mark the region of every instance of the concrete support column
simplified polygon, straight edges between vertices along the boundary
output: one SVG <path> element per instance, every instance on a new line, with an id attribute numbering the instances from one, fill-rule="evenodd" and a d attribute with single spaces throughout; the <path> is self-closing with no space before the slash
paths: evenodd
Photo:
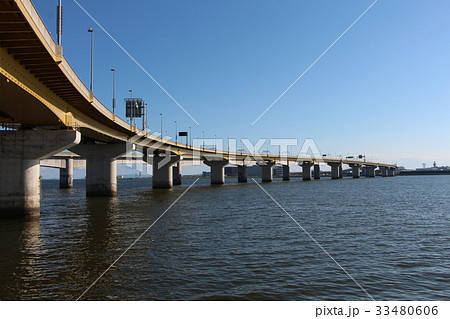
<path id="1" fill-rule="evenodd" d="M 395 170 L 397 169 L 393 168 L 389 168 L 388 172 L 388 176 L 392 177 L 395 176 Z"/>
<path id="2" fill-rule="evenodd" d="M 238 166 L 238 182 L 241 183 L 246 183 L 247 181 L 247 177 L 248 167 L 245 165 L 241 165 L 243 166 Z"/>
<path id="3" fill-rule="evenodd" d="M 320 179 L 320 166 L 319 164 L 315 164 L 314 167 L 313 171 L 313 175 L 314 179 Z"/>
<path id="4" fill-rule="evenodd" d="M 289 165 L 283 165 L 283 181 L 289 181 L 290 179 L 290 169 Z"/>
<path id="5" fill-rule="evenodd" d="M 91 197 L 100 197 L 104 196 L 113 197 L 117 196 L 117 167 L 116 158 L 125 154 L 131 149 L 127 149 L 126 143 L 117 143 L 115 144 L 81 144 L 71 148 L 71 151 L 86 159 L 86 196 Z"/>
<path id="6" fill-rule="evenodd" d="M 360 178 L 360 171 L 361 165 L 355 164 L 351 164 L 350 166 L 352 169 L 352 174 L 353 178 Z"/>
<path id="7" fill-rule="evenodd" d="M 38 217 L 40 213 L 40 160 L 44 159 L 73 146 L 80 142 L 81 136 L 79 132 L 70 130 L 53 131 L 37 130 L 20 130 L 16 131 L 0 131 L 0 218 L 26 217 L 31 218 Z"/>
<path id="8" fill-rule="evenodd" d="M 153 156 L 153 160 L 152 165 L 153 169 L 152 184 L 153 189 L 169 189 L 173 187 L 175 179 L 174 172 L 175 171 L 179 174 L 179 170 L 173 168 L 177 167 L 180 160 L 180 156 L 172 155 L 168 156 L 164 153 L 155 152 Z"/>
<path id="9" fill-rule="evenodd" d="M 366 177 L 373 178 L 375 177 L 375 172 L 376 166 L 366 166 L 365 169 L 366 173 Z"/>
<path id="10" fill-rule="evenodd" d="M 388 167 L 381 166 L 380 168 L 382 177 L 388 177 L 388 173 L 389 169 Z"/>
<path id="11" fill-rule="evenodd" d="M 331 178 L 334 179 L 338 179 L 342 178 L 342 164 L 338 162 L 328 162 L 330 163 L 326 163 L 331 167 Z"/>
<path id="12" fill-rule="evenodd" d="M 311 169 L 314 165 L 314 163 L 312 162 L 304 162 L 301 164 L 302 170 L 302 176 L 304 181 L 308 181 L 312 179 Z"/>
<path id="13" fill-rule="evenodd" d="M 265 161 L 262 163 L 258 163 L 262 170 L 262 182 L 272 182 L 273 180 L 273 167 L 275 164 L 275 162 L 273 161 Z"/>
<path id="14" fill-rule="evenodd" d="M 66 189 L 73 188 L 73 160 L 72 158 L 68 158 L 66 159 L 65 160 L 65 167 L 61 168 L 60 169 L 60 188 L 62 189 Z"/>
<path id="15" fill-rule="evenodd" d="M 172 167 L 173 173 L 173 185 L 180 185 L 182 184 L 181 171 L 181 161 L 177 161 L 179 162 Z"/>
<path id="16" fill-rule="evenodd" d="M 204 160 L 204 164 L 210 166 L 211 172 L 210 176 L 211 180 L 211 184 L 223 184 L 225 183 L 225 179 L 224 168 L 229 162 L 228 160 Z"/>

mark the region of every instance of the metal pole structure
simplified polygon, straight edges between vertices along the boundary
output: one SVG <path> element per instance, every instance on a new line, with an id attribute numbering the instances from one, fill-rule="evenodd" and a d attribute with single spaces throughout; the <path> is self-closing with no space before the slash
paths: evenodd
<path id="1" fill-rule="evenodd" d="M 112 106 L 113 113 L 115 116 L 116 101 L 116 97 L 115 99 L 116 94 L 115 89 L 115 69 L 113 68 L 111 69 L 113 76 L 113 89 Z"/>
<path id="2" fill-rule="evenodd" d="M 93 79 L 94 55 L 94 32 L 93 28 L 90 28 L 89 27 L 88 32 L 91 33 L 91 66 L 90 83 L 90 92 L 93 92 Z"/>
<path id="3" fill-rule="evenodd" d="M 143 130 L 146 131 L 147 129 L 147 112 L 148 114 L 147 109 L 147 102 L 144 102 L 144 110 L 145 114 L 144 112 L 143 123 Z M 145 119 L 145 123 L 144 121 Z"/>
<path id="4" fill-rule="evenodd" d="M 189 142 L 192 147 L 192 140 L 191 127 L 189 127 Z"/>
<path id="5" fill-rule="evenodd" d="M 164 114 L 160 113 L 161 119 L 161 141 L 163 138 L 163 115 Z"/>
<path id="6" fill-rule="evenodd" d="M 174 123 L 175 121 L 175 141 L 177 145 L 177 138 L 178 134 L 177 129 L 177 122 L 175 119 Z"/>
<path id="7" fill-rule="evenodd" d="M 134 110 L 132 106 L 131 105 L 130 112 L 130 124 L 133 125 L 133 114 Z M 130 93 L 130 97 L 131 99 L 133 95 L 132 91 L 133 92 L 130 88 L 129 93 Z"/>
<path id="8" fill-rule="evenodd" d="M 63 8 L 61 2 L 61 0 L 59 0 L 57 8 L 57 44 L 60 45 L 61 45 L 62 41 L 63 23 L 62 21 L 63 17 Z"/>
<path id="9" fill-rule="evenodd" d="M 205 139 L 204 135 L 204 131 L 202 131 L 203 136 L 203 151 L 205 148 L 205 144 L 204 143 L 205 143 L 204 139 Z"/>

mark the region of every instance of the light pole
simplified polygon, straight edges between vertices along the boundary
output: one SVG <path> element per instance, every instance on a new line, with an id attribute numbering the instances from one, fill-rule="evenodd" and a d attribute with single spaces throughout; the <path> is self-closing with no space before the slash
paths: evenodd
<path id="1" fill-rule="evenodd" d="M 147 117 L 148 111 L 148 106 L 146 102 L 144 104 L 144 110 L 145 114 L 143 118 L 143 130 L 146 131 L 147 131 L 147 121 L 148 115 Z"/>
<path id="2" fill-rule="evenodd" d="M 62 39 L 62 33 L 63 29 L 62 20 L 63 9 L 62 5 L 61 0 L 58 1 L 57 12 L 57 44 L 60 45 L 61 45 Z"/>
<path id="3" fill-rule="evenodd" d="M 177 145 L 177 138 L 178 134 L 177 129 L 177 121 L 176 120 L 174 121 L 175 125 L 175 141 Z"/>
<path id="4" fill-rule="evenodd" d="M 90 92 L 93 92 L 93 76 L 94 52 L 94 32 L 93 28 L 89 28 L 88 31 L 90 34 L 91 32 L 91 65 L 90 82 Z"/>
<path id="5" fill-rule="evenodd" d="M 205 148 L 205 142 L 204 131 L 202 131 L 203 137 L 202 142 L 203 140 L 203 151 Z"/>
<path id="6" fill-rule="evenodd" d="M 214 134 L 214 144 L 215 152 L 217 153 L 216 137 L 216 134 Z"/>
<path id="7" fill-rule="evenodd" d="M 133 117 L 134 109 L 131 105 L 130 110 L 130 124 L 133 125 Z M 133 94 L 133 92 L 130 88 L 129 92 L 130 94 L 130 98 L 132 98 Z"/>
<path id="8" fill-rule="evenodd" d="M 161 141 L 163 138 L 163 115 L 164 114 L 160 113 L 161 121 Z"/>
<path id="9" fill-rule="evenodd" d="M 117 71 L 113 68 L 111 69 L 113 76 L 113 89 L 112 106 L 113 113 L 115 116 L 116 101 L 115 94 L 116 96 L 115 89 L 115 71 Z"/>
<path id="10" fill-rule="evenodd" d="M 191 145 L 192 147 L 192 138 L 191 131 L 191 127 L 189 127 L 189 142 Z"/>

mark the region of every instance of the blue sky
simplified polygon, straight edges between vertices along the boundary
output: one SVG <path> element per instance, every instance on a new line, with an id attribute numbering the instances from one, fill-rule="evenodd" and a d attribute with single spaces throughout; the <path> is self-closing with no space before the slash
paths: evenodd
<path id="1" fill-rule="evenodd" d="M 313 138 L 322 153 L 349 155 L 365 154 L 376 160 L 396 163 L 409 167 L 418 167 L 425 162 L 429 167 L 434 160 L 443 165 L 450 165 L 449 129 L 450 106 L 450 1 L 381 0 L 284 96 L 253 127 L 252 123 L 373 1 L 358 0 L 274 1 L 154 1 L 144 0 L 124 1 L 108 0 L 96 1 L 78 0 L 118 42 L 146 68 L 201 125 L 198 126 L 141 70 L 120 49 L 72 0 L 63 0 L 64 12 L 63 50 L 66 57 L 85 84 L 89 86 L 90 54 L 90 36 L 86 29 L 95 28 L 95 55 L 94 94 L 107 106 L 111 106 L 112 84 L 111 68 L 117 68 L 117 84 L 118 114 L 124 116 L 124 98 L 129 96 L 128 90 L 132 88 L 134 96 L 144 98 L 149 104 L 149 128 L 160 131 L 160 113 L 164 114 L 164 128 L 170 136 L 175 133 L 175 119 L 180 131 L 192 126 L 193 138 L 202 136 L 224 138 L 249 138 L 255 141 L 261 138 Z M 51 32 L 55 33 L 56 8 L 57 0 L 33 0 L 35 6 Z"/>

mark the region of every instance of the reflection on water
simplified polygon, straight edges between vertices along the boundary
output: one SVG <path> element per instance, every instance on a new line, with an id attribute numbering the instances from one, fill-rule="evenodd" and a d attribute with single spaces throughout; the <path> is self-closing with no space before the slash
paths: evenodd
<path id="1" fill-rule="evenodd" d="M 1 255 L 0 260 L 2 276 L 2 288 L 0 291 L 0 299 L 8 299 L 9 295 L 18 297 L 15 299 L 20 299 L 20 292 L 35 288 L 33 285 L 33 280 L 42 276 L 41 268 L 37 267 L 41 261 L 41 256 L 46 253 L 42 241 L 39 221 L 35 220 L 14 220 L 12 221 L 4 221 L 0 237 L 0 247 Z"/>
<path id="2" fill-rule="evenodd" d="M 367 300 L 367 295 L 327 256 L 253 183 L 211 187 L 208 180 L 200 180 L 117 264 L 86 294 L 84 299 L 103 300 L 118 299 L 141 300 Z M 264 188 L 376 299 L 448 299 L 450 295 L 450 242 L 449 234 L 450 178 L 446 176 L 407 177 L 305 182 L 297 181 L 263 184 Z M 37 221 L 2 220 L 0 224 L 0 300 L 74 300 L 186 189 L 186 185 L 169 190 L 151 190 L 151 180 L 119 180 L 119 198 L 85 198 L 84 181 L 76 181 L 73 190 L 58 190 L 58 181 L 43 181 L 41 218 Z M 184 180 L 185 185 L 194 180 Z"/>

